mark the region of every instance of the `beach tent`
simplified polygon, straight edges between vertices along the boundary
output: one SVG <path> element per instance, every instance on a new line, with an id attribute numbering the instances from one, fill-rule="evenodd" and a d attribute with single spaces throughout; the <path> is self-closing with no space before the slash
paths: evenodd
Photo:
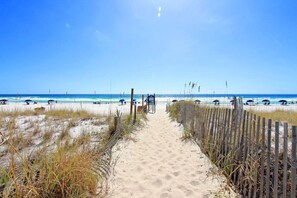
<path id="1" fill-rule="evenodd" d="M 198 99 L 194 101 L 195 103 L 200 104 L 202 102 Z"/>
<path id="2" fill-rule="evenodd" d="M 282 104 L 280 105 L 287 105 L 287 101 L 285 100 L 281 100 L 277 101 Z"/>
<path id="3" fill-rule="evenodd" d="M 214 105 L 219 105 L 220 103 L 221 102 L 217 99 L 213 101 Z"/>
<path id="4" fill-rule="evenodd" d="M 31 102 L 33 101 L 29 99 L 28 99 L 26 100 L 25 101 L 25 102 L 28 106 L 30 103 Z"/>
<path id="5" fill-rule="evenodd" d="M 171 101 L 173 102 L 172 103 L 178 102 L 179 101 L 175 99 Z"/>
<path id="6" fill-rule="evenodd" d="M 270 105 L 270 100 L 266 99 L 265 99 L 261 101 L 265 104 L 263 105 Z"/>

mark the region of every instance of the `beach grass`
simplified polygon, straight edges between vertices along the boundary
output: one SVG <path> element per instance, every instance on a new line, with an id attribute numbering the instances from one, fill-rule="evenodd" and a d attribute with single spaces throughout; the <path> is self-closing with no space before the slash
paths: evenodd
<path id="1" fill-rule="evenodd" d="M 109 165 L 109 158 L 102 157 L 102 153 L 98 150 L 96 145 L 91 145 L 91 139 L 89 131 L 87 131 L 71 141 L 69 141 L 69 133 L 70 129 L 76 126 L 77 122 L 87 119 L 92 119 L 99 124 L 108 124 L 110 123 L 97 120 L 103 116 L 94 115 L 86 111 L 58 110 L 51 110 L 46 112 L 23 111 L 5 112 L 0 112 L 0 118 L 1 128 L 7 131 L 5 135 L 7 139 L 3 146 L 7 148 L 6 156 L 8 161 L 7 166 L 0 167 L 0 197 L 90 197 L 97 196 L 101 197 L 105 194 L 100 185 L 106 181 Z M 60 134 L 54 146 L 48 142 L 51 142 L 56 129 L 59 125 L 53 126 L 53 122 L 48 121 L 46 128 L 42 136 L 43 146 L 26 155 L 22 151 L 31 147 L 32 143 L 33 135 L 37 136 L 41 134 L 40 126 L 32 120 L 26 118 L 23 123 L 27 126 L 21 129 L 16 122 L 17 118 L 27 116 L 37 116 L 42 114 L 46 119 L 53 120 L 58 120 L 62 123 L 67 123 Z M 98 141 L 98 147 L 102 143 Z M 4 131 L 1 135 L 4 135 Z M 51 145 L 51 148 L 47 147 Z"/>
<path id="2" fill-rule="evenodd" d="M 8 139 L 3 145 L 6 149 L 0 157 L 4 157 L 7 161 L 6 166 L 0 166 L 0 197 L 106 197 L 108 190 L 107 179 L 109 174 L 110 162 L 110 154 L 104 152 L 106 146 L 116 130 L 113 116 L 105 116 L 89 113 L 88 111 L 60 110 L 50 110 L 48 111 L 22 111 L 0 112 L 0 128 L 7 133 L 0 133 Z M 128 138 L 131 133 L 137 128 L 143 126 L 146 115 L 138 115 L 136 121 L 130 116 L 126 115 L 121 117 L 121 137 Z M 84 129 L 80 135 L 75 138 L 70 138 L 70 131 L 83 122 L 87 122 L 94 126 L 109 125 L 104 132 L 92 131 Z M 41 138 L 42 146 L 34 149 L 33 140 L 37 137 Z M 20 123 L 23 127 L 19 127 Z"/>
<path id="3" fill-rule="evenodd" d="M 297 126 L 297 112 L 295 111 L 278 110 L 272 111 L 262 111 L 250 110 L 248 111 L 259 116 L 272 119 L 274 121 L 286 122 L 292 125 L 293 125 Z"/>

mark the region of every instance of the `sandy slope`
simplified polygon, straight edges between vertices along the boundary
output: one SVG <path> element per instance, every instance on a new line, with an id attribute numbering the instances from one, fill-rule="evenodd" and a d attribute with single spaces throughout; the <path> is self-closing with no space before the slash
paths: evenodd
<path id="1" fill-rule="evenodd" d="M 131 141 L 119 143 L 114 149 L 114 157 L 117 162 L 115 166 L 114 175 L 111 179 L 111 197 L 135 197 L 139 198 L 143 197 L 147 198 L 186 197 L 215 197 L 216 194 L 220 197 L 228 197 L 227 195 L 217 194 L 223 189 L 225 185 L 222 177 L 214 173 L 216 169 L 212 166 L 196 144 L 192 143 L 183 143 L 180 138 L 183 130 L 176 122 L 172 122 L 164 110 L 159 110 L 155 115 L 148 115 L 149 120 L 146 127 L 135 133 L 136 142 Z"/>

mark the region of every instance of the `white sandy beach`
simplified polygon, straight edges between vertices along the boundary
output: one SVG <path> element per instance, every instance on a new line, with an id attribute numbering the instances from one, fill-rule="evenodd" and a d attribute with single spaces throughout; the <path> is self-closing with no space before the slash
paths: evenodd
<path id="1" fill-rule="evenodd" d="M 183 132 L 183 128 L 169 118 L 168 114 L 163 109 L 154 114 L 149 114 L 147 125 L 139 131 L 135 132 L 134 137 L 136 141 L 120 142 L 114 149 L 113 157 L 116 162 L 114 173 L 114 177 L 112 177 L 110 182 L 112 186 L 111 192 L 111 196 L 116 198 L 135 197 L 140 198 L 159 197 L 163 198 L 170 197 L 196 197 L 229 197 L 228 193 L 224 194 L 226 185 L 224 177 L 218 174 L 217 169 L 212 165 L 208 159 L 200 150 L 196 143 L 184 142 L 180 139 Z M 232 191 L 230 197 L 236 196 Z"/>
<path id="2" fill-rule="evenodd" d="M 116 110 L 118 110 L 125 114 L 130 112 L 130 104 L 121 105 L 116 103 L 110 104 L 102 104 L 80 103 L 54 103 L 50 105 L 44 103 L 32 104 L 28 105 L 20 103 L 11 102 L 5 105 L 0 105 L 0 111 L 13 111 L 17 110 L 18 111 L 33 110 L 38 107 L 45 107 L 46 110 L 58 110 L 62 109 L 73 110 L 85 110 L 89 112 L 97 114 L 106 115 L 115 114 Z M 261 105 L 256 105 L 252 106 L 244 105 L 244 109 L 248 110 L 263 111 L 286 110 L 287 111 L 297 111 L 297 104 L 289 105 L 271 105 L 267 106 Z M 166 103 L 157 103 L 157 110 L 165 110 Z M 223 108 L 231 108 L 231 105 L 222 104 L 222 105 L 217 106 Z M 206 105 L 213 107 L 213 104 Z"/>
<path id="3" fill-rule="evenodd" d="M 104 115 L 115 114 L 116 110 L 118 110 L 122 112 L 123 113 L 128 113 L 130 109 L 130 105 L 128 104 L 124 105 L 114 104 L 99 104 L 81 103 L 83 104 L 77 103 L 55 103 L 50 105 L 42 103 L 37 104 L 33 104 L 27 105 L 23 103 L 9 103 L 5 105 L 0 105 L 0 111 L 16 111 L 34 110 L 34 108 L 41 107 L 45 107 L 46 110 L 59 110 L 63 109 L 72 110 L 85 110 L 92 113 Z"/>

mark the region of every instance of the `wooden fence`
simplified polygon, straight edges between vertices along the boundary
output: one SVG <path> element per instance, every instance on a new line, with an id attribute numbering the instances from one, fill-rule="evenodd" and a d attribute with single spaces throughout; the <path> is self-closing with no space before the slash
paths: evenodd
<path id="1" fill-rule="evenodd" d="M 183 124 L 187 132 L 191 134 L 202 150 L 224 173 L 243 197 L 296 197 L 296 126 L 289 127 L 287 123 L 274 122 L 270 119 L 266 119 L 241 109 L 222 108 L 201 106 L 186 102 L 179 102 L 175 107 L 177 112 L 176 116 L 178 121 Z"/>

